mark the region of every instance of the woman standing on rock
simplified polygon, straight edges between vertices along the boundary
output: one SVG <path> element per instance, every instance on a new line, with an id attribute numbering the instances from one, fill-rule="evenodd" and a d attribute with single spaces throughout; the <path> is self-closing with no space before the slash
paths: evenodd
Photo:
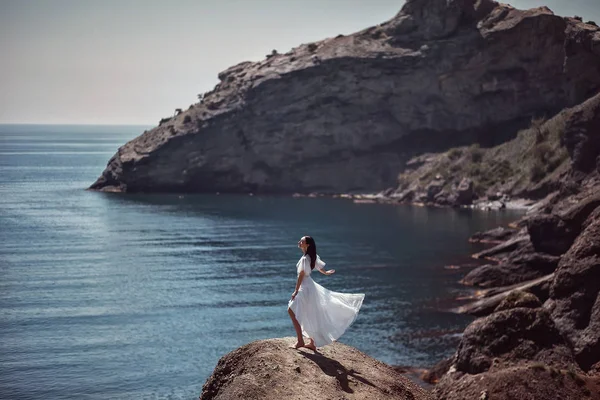
<path id="1" fill-rule="evenodd" d="M 336 270 L 323 270 L 325 264 L 317 254 L 315 240 L 309 236 L 303 236 L 297 244 L 304 254 L 297 264 L 298 277 L 295 289 L 288 304 L 288 312 L 294 325 L 298 340 L 294 348 L 306 347 L 316 352 L 316 348 L 329 344 L 338 339 L 355 320 L 364 298 L 364 294 L 347 294 L 330 291 L 312 280 L 311 273 L 314 269 L 325 275 L 332 275 Z M 309 338 L 309 345 L 304 344 L 303 335 Z"/>

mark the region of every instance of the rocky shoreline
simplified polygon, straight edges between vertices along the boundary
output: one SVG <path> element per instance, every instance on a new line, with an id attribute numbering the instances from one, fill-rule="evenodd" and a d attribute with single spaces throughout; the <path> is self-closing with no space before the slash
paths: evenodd
<path id="1" fill-rule="evenodd" d="M 311 193 L 306 195 L 302 194 L 294 194 L 293 197 L 324 197 L 341 198 L 350 200 L 357 204 L 381 204 L 404 205 L 410 205 L 420 207 L 455 208 L 474 209 L 486 211 L 511 210 L 529 211 L 538 205 L 539 201 L 523 198 L 512 198 L 505 196 L 501 198 L 492 200 L 486 197 L 472 201 L 470 204 L 458 205 L 452 205 L 444 203 L 400 200 L 392 196 L 387 196 L 381 193 L 349 194 L 337 194 Z"/>
<path id="2" fill-rule="evenodd" d="M 569 166 L 556 181 L 553 191 L 531 208 L 525 217 L 507 227 L 501 227 L 474 235 L 471 241 L 489 244 L 489 248 L 472 256 L 490 262 L 472 270 L 462 278 L 461 283 L 478 289 L 478 299 L 455 310 L 480 317 L 466 328 L 456 353 L 450 359 L 442 361 L 429 372 L 428 379 L 439 380 L 433 392 L 436 398 L 445 400 L 471 398 L 485 394 L 486 398 L 531 398 L 596 399 L 600 397 L 600 94 L 569 112 L 561 141 L 569 154 Z"/>
<path id="3" fill-rule="evenodd" d="M 456 311 L 481 317 L 467 327 L 454 356 L 432 368 L 426 377 L 430 381 L 439 381 L 433 391 L 435 398 L 448 400 L 470 398 L 486 394 L 487 398 L 531 398 L 600 399 L 600 186 L 596 177 L 577 192 L 555 196 L 511 227 L 504 227 L 475 235 L 471 240 L 489 243 L 491 247 L 473 256 L 486 259 L 491 263 L 471 270 L 460 283 L 478 288 L 478 300 L 460 307 Z"/>

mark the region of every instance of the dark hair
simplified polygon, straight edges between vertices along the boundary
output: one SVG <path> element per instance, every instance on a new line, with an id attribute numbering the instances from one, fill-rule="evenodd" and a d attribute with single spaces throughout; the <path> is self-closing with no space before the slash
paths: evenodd
<path id="1" fill-rule="evenodd" d="M 309 236 L 305 236 L 305 240 L 308 246 L 306 253 L 310 258 L 311 270 L 314 269 L 317 255 L 316 244 L 313 238 Z"/>

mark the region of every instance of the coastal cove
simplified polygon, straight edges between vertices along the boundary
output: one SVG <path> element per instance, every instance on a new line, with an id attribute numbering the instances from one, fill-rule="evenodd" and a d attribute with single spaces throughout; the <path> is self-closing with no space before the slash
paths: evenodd
<path id="1" fill-rule="evenodd" d="M 374 2 L 191 2 L 175 5 L 165 2 L 32 2 L 3 3 L 0 15 L 5 70 L 0 110 L 0 399 L 399 400 L 600 400 L 600 33 L 598 0 L 499 3 L 494 0 L 386 0 Z"/>
<path id="2" fill-rule="evenodd" d="M 366 292 L 366 300 L 358 319 L 341 341 L 389 364 L 428 367 L 453 353 L 462 330 L 474 318 L 444 311 L 468 290 L 457 283 L 465 273 L 443 267 L 470 262 L 469 254 L 482 250 L 483 246 L 467 242 L 473 233 L 505 225 L 523 215 L 517 211 L 485 212 L 474 210 L 428 208 L 386 204 L 356 204 L 346 199 L 235 195 L 129 194 L 102 193 L 84 190 L 95 178 L 118 147 L 143 131 L 144 127 L 4 126 L 0 126 L 0 253 L 2 277 L 0 296 L 0 398 L 77 398 L 137 398 L 146 397 L 195 398 L 222 355 L 253 340 L 289 336 L 294 332 L 284 309 L 293 288 L 298 250 L 294 247 L 299 236 L 309 233 L 319 240 L 319 252 L 327 264 L 339 272 L 326 280 L 332 290 Z"/>

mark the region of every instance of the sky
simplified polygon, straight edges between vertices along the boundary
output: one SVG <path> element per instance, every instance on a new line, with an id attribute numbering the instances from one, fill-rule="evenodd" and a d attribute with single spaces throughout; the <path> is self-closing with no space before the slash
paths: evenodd
<path id="1" fill-rule="evenodd" d="M 154 125 L 163 117 L 171 115 L 175 108 L 186 108 L 197 101 L 197 94 L 210 90 L 218 83 L 217 74 L 228 67 L 243 61 L 258 61 L 274 49 L 283 53 L 298 45 L 342 34 L 349 34 L 387 20 L 395 15 L 404 4 L 401 0 L 104 0 L 0 0 L 0 123 L 71 124 L 127 124 Z M 514 0 L 506 2 L 517 8 L 531 8 L 546 5 L 557 14 L 565 16 L 581 15 L 585 20 L 600 21 L 600 0 Z"/>

